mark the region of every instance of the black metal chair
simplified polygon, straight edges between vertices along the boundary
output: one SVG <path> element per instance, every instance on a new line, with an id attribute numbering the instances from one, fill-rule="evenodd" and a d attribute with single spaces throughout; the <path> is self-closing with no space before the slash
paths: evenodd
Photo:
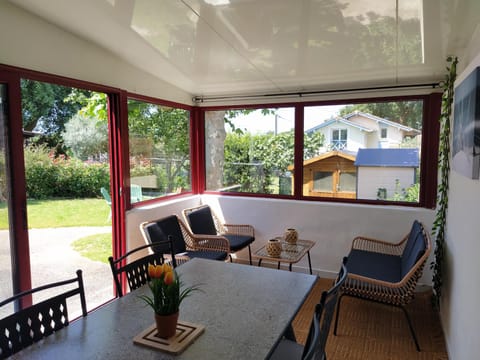
<path id="1" fill-rule="evenodd" d="M 185 224 L 175 215 L 171 215 L 155 221 L 141 223 L 140 228 L 145 239 L 151 243 L 155 243 L 162 241 L 171 237 L 173 242 L 173 252 L 178 263 L 182 263 L 196 257 L 208 259 L 226 261 L 230 250 L 227 239 L 219 239 L 215 236 L 201 235 L 200 236 L 192 234 Z"/>
<path id="2" fill-rule="evenodd" d="M 177 266 L 176 260 L 173 256 L 173 245 L 172 241 L 167 239 L 159 242 L 147 244 L 133 249 L 122 256 L 114 260 L 112 256 L 108 258 L 115 284 L 118 298 L 123 296 L 122 281 L 122 275 L 125 273 L 130 290 L 134 290 L 146 284 L 150 279 L 148 272 L 148 267 L 150 264 L 155 265 L 163 264 L 166 260 L 165 254 L 170 253 L 168 259 L 171 259 L 171 263 L 173 267 Z M 152 250 L 152 253 L 130 262 L 126 263 L 127 257 L 131 256 L 145 249 Z"/>
<path id="3" fill-rule="evenodd" d="M 271 359 L 284 360 L 298 359 L 307 360 L 326 360 L 325 348 L 330 330 L 330 326 L 332 321 L 340 289 L 347 277 L 347 269 L 346 265 L 347 259 L 345 256 L 341 268 L 332 288 L 322 293 L 320 301 L 315 307 L 315 311 L 307 339 L 305 347 L 286 337 L 282 339 L 273 352 Z"/>
<path id="4" fill-rule="evenodd" d="M 230 248 L 230 253 L 229 255 L 232 262 L 232 254 L 248 247 L 249 259 L 250 265 L 252 265 L 251 248 L 251 244 L 255 239 L 255 234 L 253 226 L 244 224 L 225 224 L 221 222 L 219 218 L 211 208 L 207 205 L 201 205 L 196 207 L 185 209 L 182 211 L 184 218 L 193 234 L 205 234 L 225 239 L 228 241 Z"/>
<path id="5" fill-rule="evenodd" d="M 80 299 L 83 317 L 87 315 L 86 303 L 84 289 L 82 274 L 81 270 L 76 271 L 77 276 L 71 279 L 48 284 L 29 290 L 19 293 L 7 299 L 0 302 L 0 307 L 9 304 L 23 301 L 28 296 L 41 291 L 59 287 L 64 287 L 70 284 L 77 283 L 78 287 L 73 288 L 35 304 L 24 308 L 0 320 L 0 359 L 6 358 L 61 329 L 69 325 L 69 319 L 67 305 L 67 299 L 74 296 L 79 295 Z"/>

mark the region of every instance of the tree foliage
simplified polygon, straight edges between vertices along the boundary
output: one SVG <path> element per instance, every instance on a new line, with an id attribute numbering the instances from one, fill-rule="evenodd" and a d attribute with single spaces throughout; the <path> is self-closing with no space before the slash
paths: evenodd
<path id="1" fill-rule="evenodd" d="M 81 114 L 77 114 L 70 119 L 65 126 L 65 130 L 62 134 L 65 145 L 69 147 L 73 153 L 74 156 L 82 160 L 86 160 L 90 158 L 99 159 L 102 154 L 108 154 L 108 131 L 107 124 L 95 118 L 82 116 Z"/>
<path id="2" fill-rule="evenodd" d="M 411 127 L 415 129 L 421 130 L 422 126 L 423 110 L 422 101 L 413 101 L 380 102 L 366 103 L 346 106 L 340 110 L 340 116 L 344 116 L 353 112 L 358 111 L 372 114 L 379 117 L 399 123 L 403 125 Z"/>
<path id="3" fill-rule="evenodd" d="M 136 156 L 138 160 L 148 157 L 159 166 L 156 167 L 157 175 L 160 179 L 165 178 L 163 186 L 163 191 L 170 192 L 174 190 L 178 187 L 187 187 L 190 185 L 188 180 L 190 170 L 189 166 L 190 152 L 189 127 L 189 112 L 182 109 L 164 107 L 154 104 L 134 100 L 130 100 L 128 116 L 129 118 L 129 131 L 131 155 Z M 151 151 L 151 154 L 145 151 Z"/>
<path id="4" fill-rule="evenodd" d="M 261 134 L 252 134 L 249 132 L 243 133 L 235 132 L 227 134 L 225 141 L 225 151 L 224 184 L 228 186 L 241 184 L 241 192 L 266 193 L 272 193 L 272 187 L 277 184 L 272 183 L 274 179 L 287 174 L 288 167 L 293 165 L 294 161 L 294 130 L 275 135 L 273 133 Z M 304 159 L 310 158 L 318 154 L 319 149 L 323 145 L 324 139 L 323 135 L 317 132 L 305 135 L 304 144 Z"/>
<path id="5" fill-rule="evenodd" d="M 69 101 L 73 92 L 80 94 L 88 98 L 90 92 L 54 84 L 25 79 L 21 79 L 23 129 L 30 131 L 35 129 L 47 135 L 59 135 L 64 129 L 66 122 L 83 106 L 82 102 L 73 100 Z"/>

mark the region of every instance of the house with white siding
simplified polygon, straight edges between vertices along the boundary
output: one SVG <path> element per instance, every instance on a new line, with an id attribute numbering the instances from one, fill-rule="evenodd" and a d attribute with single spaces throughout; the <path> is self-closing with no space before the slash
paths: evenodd
<path id="1" fill-rule="evenodd" d="M 343 151 L 356 152 L 362 148 L 399 148 L 403 141 L 407 138 L 415 138 L 421 134 L 422 131 L 367 113 L 356 111 L 345 116 L 330 119 L 306 131 L 307 133 L 318 131 L 324 135 L 325 139 L 325 145 L 321 152 L 334 151 L 338 150 Z"/>

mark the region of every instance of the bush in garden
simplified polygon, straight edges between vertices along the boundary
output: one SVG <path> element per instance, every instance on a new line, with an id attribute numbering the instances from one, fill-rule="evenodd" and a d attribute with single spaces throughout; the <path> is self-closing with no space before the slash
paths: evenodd
<path id="1" fill-rule="evenodd" d="M 27 146 L 25 149 L 25 167 L 28 198 L 42 199 L 51 197 L 82 198 L 101 197 L 100 190 L 101 187 L 109 187 L 109 164 L 85 163 L 75 158 L 67 159 L 63 156 L 55 158 L 49 149 L 43 146 L 37 147 Z"/>

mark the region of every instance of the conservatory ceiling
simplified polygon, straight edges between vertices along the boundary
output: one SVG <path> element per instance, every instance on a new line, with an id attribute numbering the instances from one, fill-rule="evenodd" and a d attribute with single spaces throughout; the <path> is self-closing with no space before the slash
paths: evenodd
<path id="1" fill-rule="evenodd" d="M 133 65 L 194 95 L 207 96 L 241 94 L 258 94 L 313 91 L 439 82 L 444 78 L 447 54 L 462 55 L 475 32 L 480 30 L 480 0 L 474 0 L 38 0 L 9 0 L 14 4 L 80 37 L 97 44 Z"/>

